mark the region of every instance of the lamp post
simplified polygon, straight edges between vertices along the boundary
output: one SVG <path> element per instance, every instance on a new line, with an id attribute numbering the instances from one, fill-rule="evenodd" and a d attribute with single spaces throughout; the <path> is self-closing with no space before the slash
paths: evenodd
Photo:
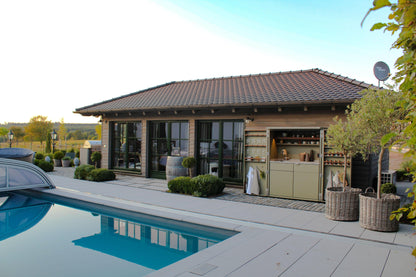
<path id="1" fill-rule="evenodd" d="M 9 148 L 13 147 L 12 146 L 12 141 L 14 137 L 14 134 L 11 129 L 8 134 L 9 142 Z"/>
<path id="2" fill-rule="evenodd" d="M 51 132 L 52 146 L 52 153 L 54 153 L 55 147 L 55 142 L 57 138 L 57 134 L 53 128 L 53 131 Z"/>

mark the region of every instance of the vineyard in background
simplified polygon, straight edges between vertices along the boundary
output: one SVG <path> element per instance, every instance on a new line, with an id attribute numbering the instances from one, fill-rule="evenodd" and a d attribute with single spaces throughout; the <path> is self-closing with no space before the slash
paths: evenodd
<path id="1" fill-rule="evenodd" d="M 28 142 L 22 141 L 24 142 L 14 142 L 12 143 L 12 147 L 14 147 L 30 149 L 35 152 L 45 153 L 45 141 L 42 146 L 39 141 L 32 142 Z M 55 148 L 57 150 L 64 150 L 68 151 L 72 149 L 76 150 L 75 151 L 79 150 L 82 146 L 84 144 L 85 140 L 71 140 L 69 141 L 60 143 L 56 141 Z M 8 148 L 9 146 L 9 142 L 0 142 L 0 148 Z"/>

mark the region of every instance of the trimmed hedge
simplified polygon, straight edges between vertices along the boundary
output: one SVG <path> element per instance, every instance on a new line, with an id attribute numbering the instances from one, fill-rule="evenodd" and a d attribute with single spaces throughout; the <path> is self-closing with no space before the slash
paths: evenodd
<path id="1" fill-rule="evenodd" d="M 196 177 L 192 178 L 188 177 L 178 177 L 168 182 L 168 187 L 171 192 L 176 193 L 182 193 L 196 196 L 201 197 L 207 197 L 213 195 L 221 194 L 225 186 L 221 179 L 215 176 L 207 174 L 208 175 L 200 175 Z"/>
<path id="2" fill-rule="evenodd" d="M 190 181 L 195 185 L 195 190 L 193 194 L 197 196 L 207 196 L 216 195 L 222 193 L 223 190 L 225 186 L 221 179 L 215 176 L 208 174 L 204 175 L 200 175 L 195 177 Z"/>
<path id="3" fill-rule="evenodd" d="M 77 179 L 87 180 L 87 177 L 90 172 L 96 168 L 92 165 L 82 165 L 78 167 L 75 170 L 74 174 L 74 178 Z"/>
<path id="4" fill-rule="evenodd" d="M 114 172 L 110 170 L 100 168 L 102 169 L 95 169 L 90 172 L 87 177 L 88 180 L 93 181 L 99 182 L 106 181 L 114 180 L 115 178 L 116 177 Z"/>
<path id="5" fill-rule="evenodd" d="M 194 190 L 193 186 L 192 188 L 191 177 L 180 176 L 173 179 L 168 182 L 168 187 L 171 192 L 176 193 L 192 194 Z"/>

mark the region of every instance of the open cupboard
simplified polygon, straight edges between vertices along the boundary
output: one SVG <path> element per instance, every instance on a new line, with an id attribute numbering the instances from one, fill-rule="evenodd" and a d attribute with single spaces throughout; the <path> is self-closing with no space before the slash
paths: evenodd
<path id="1" fill-rule="evenodd" d="M 343 156 L 339 153 L 335 152 L 326 144 L 325 137 L 325 128 L 317 127 L 307 128 L 303 127 L 285 128 L 274 128 L 270 127 L 265 130 L 246 130 L 245 135 L 245 172 L 247 173 L 250 167 L 256 168 L 265 173 L 263 177 L 259 177 L 260 189 L 260 195 L 284 198 L 314 201 L 324 201 L 324 193 L 327 186 L 337 185 L 343 171 Z M 348 157 L 347 166 L 347 179 L 350 184 L 351 178 L 351 159 Z"/>

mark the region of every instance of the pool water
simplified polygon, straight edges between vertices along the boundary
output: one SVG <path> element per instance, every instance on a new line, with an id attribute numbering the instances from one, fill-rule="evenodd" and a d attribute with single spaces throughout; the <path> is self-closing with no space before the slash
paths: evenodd
<path id="1" fill-rule="evenodd" d="M 114 211 L 96 207 L 88 210 L 80 209 L 78 202 L 76 208 L 51 202 L 46 200 L 12 194 L 0 198 L 0 276 L 143 276 L 198 252 L 231 236 L 233 232 L 160 218 L 138 213 L 122 213 L 118 216 L 113 215 Z M 126 215 L 133 215 L 130 220 Z"/>

